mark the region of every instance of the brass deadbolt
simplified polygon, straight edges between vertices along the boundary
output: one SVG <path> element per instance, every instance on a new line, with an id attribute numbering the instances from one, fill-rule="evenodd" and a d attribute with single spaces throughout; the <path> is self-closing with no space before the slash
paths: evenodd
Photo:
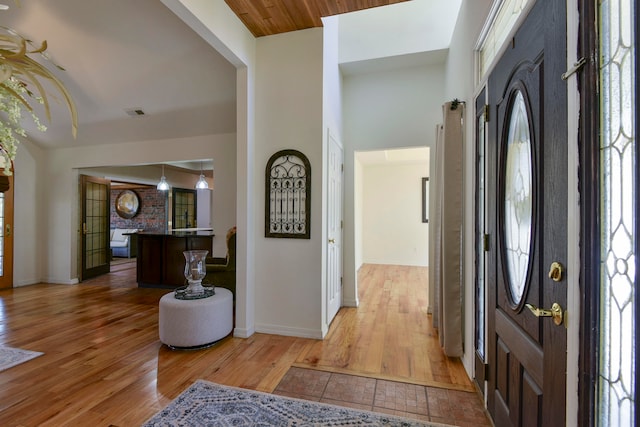
<path id="1" fill-rule="evenodd" d="M 553 262 L 551 265 L 548 275 L 549 278 L 556 282 L 560 282 L 562 280 L 563 274 L 564 269 L 561 263 L 557 262 Z"/>

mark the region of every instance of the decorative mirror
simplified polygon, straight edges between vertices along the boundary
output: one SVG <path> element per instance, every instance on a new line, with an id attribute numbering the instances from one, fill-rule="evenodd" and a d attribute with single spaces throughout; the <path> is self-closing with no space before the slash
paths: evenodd
<path id="1" fill-rule="evenodd" d="M 120 217 L 125 219 L 129 219 L 133 217 L 138 213 L 140 206 L 138 195 L 134 192 L 130 190 L 124 190 L 117 196 L 115 204 L 115 208 L 116 212 Z"/>
<path id="2" fill-rule="evenodd" d="M 298 151 L 289 149 L 280 151 L 271 156 L 266 166 L 265 217 L 265 237 L 288 238 L 297 238 L 310 239 L 310 196 L 311 182 L 310 177 L 311 171 L 310 164 L 306 156 Z"/>
<path id="3" fill-rule="evenodd" d="M 508 288 L 512 303 L 516 306 L 520 305 L 524 296 L 531 262 L 533 233 L 533 178 L 532 145 L 529 116 L 524 96 L 521 90 L 516 90 L 511 106 L 509 117 L 504 166 L 503 234 L 505 268 L 508 284 Z"/>

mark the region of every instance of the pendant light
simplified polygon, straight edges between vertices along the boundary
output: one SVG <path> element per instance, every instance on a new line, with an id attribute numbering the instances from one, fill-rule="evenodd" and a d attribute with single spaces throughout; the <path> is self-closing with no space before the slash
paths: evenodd
<path id="1" fill-rule="evenodd" d="M 205 179 L 202 168 L 202 161 L 201 164 L 201 173 L 199 178 L 195 186 L 196 189 L 208 189 L 209 187 L 207 182 Z"/>
<path id="2" fill-rule="evenodd" d="M 168 183 L 164 174 L 164 165 L 162 165 L 162 175 L 160 181 L 157 185 L 157 190 L 164 191 L 168 191 L 170 187 Z"/>

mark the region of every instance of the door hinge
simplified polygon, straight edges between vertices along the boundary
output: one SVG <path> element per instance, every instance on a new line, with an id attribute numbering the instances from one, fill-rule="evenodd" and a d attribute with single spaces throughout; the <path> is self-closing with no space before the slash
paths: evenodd
<path id="1" fill-rule="evenodd" d="M 344 164 L 341 164 L 341 172 L 344 172 Z"/>
<path id="2" fill-rule="evenodd" d="M 572 75 L 579 71 L 586 63 L 586 59 L 587 58 L 583 57 L 578 60 L 578 61 L 574 63 L 574 65 L 561 75 L 562 80 L 566 80 Z"/>
<path id="3" fill-rule="evenodd" d="M 489 113 L 490 109 L 488 104 L 485 104 L 483 110 L 484 108 L 483 114 L 484 112 L 484 121 L 489 123 L 490 119 Z"/>
<path id="4" fill-rule="evenodd" d="M 490 249 L 490 235 L 488 234 L 484 234 L 483 237 L 483 248 L 485 252 L 488 252 Z"/>
<path id="5" fill-rule="evenodd" d="M 340 228 L 343 229 L 343 220 L 341 220 L 340 223 Z"/>
<path id="6" fill-rule="evenodd" d="M 340 277 L 340 284 L 342 288 L 343 285 L 343 277 Z"/>
<path id="7" fill-rule="evenodd" d="M 484 364 L 483 365 L 484 375 L 484 379 L 487 380 L 489 379 L 489 374 L 490 368 L 489 370 L 489 365 L 490 364 L 486 363 Z"/>

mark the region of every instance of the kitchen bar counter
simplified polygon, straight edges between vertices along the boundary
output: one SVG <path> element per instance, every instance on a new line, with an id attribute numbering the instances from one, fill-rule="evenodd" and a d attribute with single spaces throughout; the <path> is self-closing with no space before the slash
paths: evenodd
<path id="1" fill-rule="evenodd" d="M 197 231 L 175 231 L 171 233 L 162 233 L 142 232 L 138 233 L 137 270 L 137 281 L 139 287 L 151 287 L 174 288 L 185 285 L 184 268 L 186 262 L 182 251 L 191 250 L 208 250 L 211 255 L 214 234 L 212 230 L 201 230 Z"/>

